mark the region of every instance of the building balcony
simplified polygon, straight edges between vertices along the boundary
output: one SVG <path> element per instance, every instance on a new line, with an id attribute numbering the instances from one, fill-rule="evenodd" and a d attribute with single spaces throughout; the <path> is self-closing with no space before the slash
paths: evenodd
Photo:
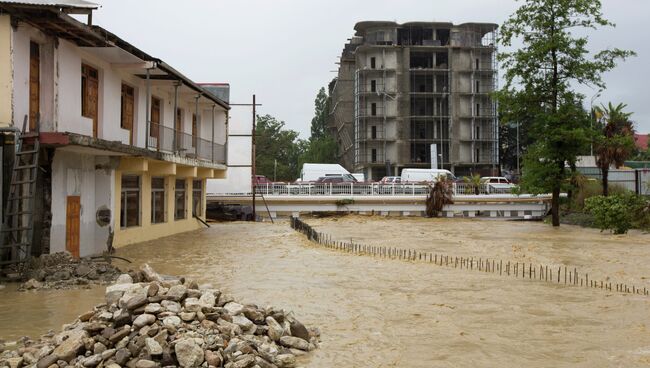
<path id="1" fill-rule="evenodd" d="M 208 140 L 191 135 L 160 124 L 150 123 L 148 142 L 148 149 L 175 154 L 185 157 L 204 160 L 217 163 L 226 163 L 226 146 L 222 144 L 214 143 Z"/>

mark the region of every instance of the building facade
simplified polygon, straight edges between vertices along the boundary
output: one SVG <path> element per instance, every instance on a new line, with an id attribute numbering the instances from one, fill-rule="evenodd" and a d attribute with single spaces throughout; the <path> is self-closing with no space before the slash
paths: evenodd
<path id="1" fill-rule="evenodd" d="M 386 175 L 399 175 L 403 168 L 428 168 L 432 166 L 432 145 L 435 145 L 434 167 L 449 169 L 457 175 L 466 175 L 473 172 L 488 174 L 498 169 L 498 143 L 496 105 L 490 94 L 497 89 L 496 38 L 497 25 L 484 23 L 467 23 L 458 25 L 435 22 L 415 22 L 400 24 L 393 22 L 367 21 L 355 24 L 355 34 L 344 47 L 339 63 L 338 75 L 330 84 L 330 106 L 329 125 L 338 142 L 338 153 L 341 164 L 351 171 L 365 173 L 367 179 L 377 180 Z"/>
<path id="2" fill-rule="evenodd" d="M 16 144 L 24 121 L 27 133 L 40 142 L 34 210 L 30 245 L 23 249 L 25 253 L 35 255 L 66 250 L 77 256 L 96 254 L 116 247 L 200 228 L 205 214 L 206 179 L 226 177 L 226 159 L 228 103 L 182 74 L 162 60 L 149 55 L 103 28 L 92 24 L 92 13 L 96 5 L 76 0 L 59 2 L 0 1 L 0 129 L 2 133 L 3 181 L 3 200 L 7 202 Z M 81 22 L 69 14 L 88 15 L 88 23 Z M 10 214 L 4 213 L 5 228 Z"/>

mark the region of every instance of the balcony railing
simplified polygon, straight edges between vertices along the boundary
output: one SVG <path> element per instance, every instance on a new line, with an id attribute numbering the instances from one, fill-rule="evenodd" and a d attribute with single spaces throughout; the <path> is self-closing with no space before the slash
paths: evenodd
<path id="1" fill-rule="evenodd" d="M 148 141 L 148 148 L 160 151 L 178 154 L 183 156 L 201 159 L 214 162 L 225 163 L 225 145 L 220 144 L 188 134 L 160 124 L 151 123 L 150 126 Z"/>

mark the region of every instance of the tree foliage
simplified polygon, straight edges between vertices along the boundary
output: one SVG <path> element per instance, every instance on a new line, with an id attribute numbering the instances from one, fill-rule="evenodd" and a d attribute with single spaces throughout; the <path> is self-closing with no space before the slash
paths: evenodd
<path id="1" fill-rule="evenodd" d="M 314 116 L 311 122 L 311 139 L 319 139 L 324 137 L 329 136 L 327 125 L 327 118 L 329 111 L 329 101 L 327 93 L 324 87 L 321 87 L 317 94 L 315 101 L 315 109 Z"/>
<path id="2" fill-rule="evenodd" d="M 256 170 L 256 175 L 264 175 L 269 178 L 273 179 L 275 166 L 277 161 L 277 175 L 276 177 L 278 181 L 293 181 L 299 176 L 300 168 L 298 163 L 301 152 L 297 132 L 292 130 L 285 129 L 285 123 L 270 115 L 258 116 L 256 128 L 256 148 L 255 152 Z"/>
<path id="3" fill-rule="evenodd" d="M 327 126 L 327 119 L 329 112 L 329 99 L 324 87 L 319 89 L 315 101 L 315 111 L 311 123 L 311 135 L 309 139 L 301 142 L 302 150 L 302 154 L 300 160 L 300 166 L 304 163 L 335 163 L 338 161 L 337 154 L 337 145 Z"/>
<path id="4" fill-rule="evenodd" d="M 602 88 L 606 87 L 601 75 L 615 66 L 617 60 L 631 56 L 634 52 L 617 49 L 604 50 L 591 55 L 587 49 L 588 38 L 577 36 L 572 31 L 615 25 L 602 17 L 600 0 L 524 0 L 519 8 L 501 27 L 501 45 L 511 47 L 514 41 L 519 40 L 524 44 L 520 49 L 500 54 L 499 59 L 505 68 L 505 86 L 496 96 L 506 108 L 505 121 L 520 121 L 517 112 L 523 111 L 533 144 L 525 155 L 522 185 L 525 189 L 540 193 L 552 192 L 552 221 L 554 226 L 559 226 L 559 195 L 569 176 L 564 166 L 574 164 L 581 148 L 593 138 L 581 106 L 583 97 L 572 90 L 577 83 Z"/>
<path id="5" fill-rule="evenodd" d="M 601 129 L 595 140 L 596 154 L 597 159 L 596 162 L 602 173 L 603 187 L 603 195 L 608 197 L 608 174 L 611 166 L 618 168 L 622 166 L 626 160 L 632 156 L 635 151 L 634 134 L 634 129 L 633 124 L 630 119 L 631 113 L 623 112 L 627 105 L 621 103 L 615 106 L 610 101 L 609 105 L 595 108 L 596 115 L 600 117 Z"/>

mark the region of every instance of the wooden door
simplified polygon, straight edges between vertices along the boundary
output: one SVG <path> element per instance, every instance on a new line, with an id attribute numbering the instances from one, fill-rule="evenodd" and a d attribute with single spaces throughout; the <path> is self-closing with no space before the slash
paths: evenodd
<path id="1" fill-rule="evenodd" d="M 152 96 L 151 105 L 150 117 L 151 121 L 149 133 L 150 137 L 156 138 L 156 148 L 159 149 L 161 140 L 159 127 L 161 119 L 161 100 Z"/>
<path id="2" fill-rule="evenodd" d="M 129 140 L 130 144 L 133 144 L 133 132 L 134 110 L 134 89 L 128 85 L 122 84 L 121 111 L 121 127 L 124 129 L 129 130 Z"/>
<path id="3" fill-rule="evenodd" d="M 40 108 L 40 45 L 34 42 L 30 42 L 30 59 L 29 82 L 29 131 L 35 131 L 38 123 Z"/>
<path id="4" fill-rule="evenodd" d="M 67 196 L 66 217 L 66 250 L 71 253 L 74 258 L 79 258 L 80 254 L 79 250 L 80 242 L 80 196 Z"/>
<path id="5" fill-rule="evenodd" d="M 93 137 L 97 138 L 98 130 L 98 71 L 90 66 L 82 64 L 82 116 L 93 119 Z"/>

